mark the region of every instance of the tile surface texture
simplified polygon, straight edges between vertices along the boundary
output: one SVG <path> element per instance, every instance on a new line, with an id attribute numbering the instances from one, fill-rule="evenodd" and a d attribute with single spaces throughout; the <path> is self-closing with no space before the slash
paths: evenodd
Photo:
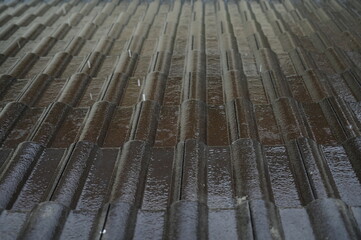
<path id="1" fill-rule="evenodd" d="M 361 239 L 361 2 L 357 0 L 289 0 L 276 1 L 214 0 L 200 1 L 122 0 L 22 1 L 13 0 L 0 2 L 0 239 L 310 239 Z"/>

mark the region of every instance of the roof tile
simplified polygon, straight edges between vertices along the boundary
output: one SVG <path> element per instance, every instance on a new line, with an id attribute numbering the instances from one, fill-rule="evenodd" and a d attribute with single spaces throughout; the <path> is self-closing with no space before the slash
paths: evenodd
<path id="1" fill-rule="evenodd" d="M 0 4 L 0 233 L 4 239 L 28 238 L 61 239 L 97 238 L 146 239 L 234 239 L 238 238 L 277 239 L 360 239 L 361 167 L 359 159 L 361 154 L 360 61 L 360 4 L 357 0 L 305 1 L 288 0 L 282 1 L 159 1 L 58 1 L 7 1 Z"/>

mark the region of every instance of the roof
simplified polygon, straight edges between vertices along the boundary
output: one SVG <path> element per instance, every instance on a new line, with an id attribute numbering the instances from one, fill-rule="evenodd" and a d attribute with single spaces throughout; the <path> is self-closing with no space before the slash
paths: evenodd
<path id="1" fill-rule="evenodd" d="M 300 1 L 136 1 L 4 1 L 0 5 L 0 239 L 101 239 L 272 239 L 360 239 L 361 213 L 361 39 L 361 5 L 358 0 Z"/>

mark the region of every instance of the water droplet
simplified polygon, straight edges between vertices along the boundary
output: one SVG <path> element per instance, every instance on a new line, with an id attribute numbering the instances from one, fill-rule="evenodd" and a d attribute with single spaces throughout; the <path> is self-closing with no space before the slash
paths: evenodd
<path id="1" fill-rule="evenodd" d="M 247 195 L 239 198 L 237 198 L 237 204 L 239 205 L 243 203 L 243 202 L 247 200 L 248 196 Z"/>

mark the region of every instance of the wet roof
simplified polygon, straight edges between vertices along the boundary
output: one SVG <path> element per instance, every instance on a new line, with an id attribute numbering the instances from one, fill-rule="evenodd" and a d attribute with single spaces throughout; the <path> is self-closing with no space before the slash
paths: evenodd
<path id="1" fill-rule="evenodd" d="M 360 239 L 361 209 L 361 4 L 358 0 L 300 1 L 182 1 L 35 1 L 4 1 L 0 6 L 0 239 L 61 239 L 162 239 Z"/>

